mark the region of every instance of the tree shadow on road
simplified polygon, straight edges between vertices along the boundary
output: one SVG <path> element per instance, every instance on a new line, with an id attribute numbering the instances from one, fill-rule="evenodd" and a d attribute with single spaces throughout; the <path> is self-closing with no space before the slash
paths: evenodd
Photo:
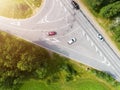
<path id="1" fill-rule="evenodd" d="M 58 53 L 66 57 L 67 56 L 69 56 L 69 52 L 66 51 L 62 49 L 53 43 L 53 45 L 51 41 L 51 44 L 50 44 L 44 40 L 39 40 L 37 41 L 33 41 L 34 43 L 42 47 L 52 51 L 56 53 Z"/>

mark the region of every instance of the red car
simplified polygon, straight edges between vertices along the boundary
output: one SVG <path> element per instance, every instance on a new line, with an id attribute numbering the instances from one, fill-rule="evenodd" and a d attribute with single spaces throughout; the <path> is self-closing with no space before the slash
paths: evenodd
<path id="1" fill-rule="evenodd" d="M 49 32 L 48 31 L 48 36 L 52 36 L 57 34 L 57 32 L 53 31 Z"/>

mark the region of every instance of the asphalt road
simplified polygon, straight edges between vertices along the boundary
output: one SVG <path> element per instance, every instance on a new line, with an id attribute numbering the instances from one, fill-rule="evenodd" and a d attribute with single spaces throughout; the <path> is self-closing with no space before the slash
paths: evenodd
<path id="1" fill-rule="evenodd" d="M 78 11 L 74 11 L 78 14 L 75 15 L 75 17 L 78 22 L 83 28 L 84 30 L 87 34 L 87 36 L 88 34 L 91 40 L 92 38 L 92 40 L 98 48 L 100 52 L 101 51 L 102 52 L 102 56 L 108 60 L 109 62 L 110 65 L 111 63 L 111 67 L 114 68 L 114 72 L 116 73 L 115 77 L 116 75 L 119 79 L 120 75 L 120 70 L 119 72 L 120 63 L 120 59 L 117 55 L 109 45 L 106 41 L 102 42 L 98 42 L 98 41 L 96 37 L 96 36 L 99 32 L 98 31 L 96 27 L 95 29 L 95 27 L 86 16 L 83 11 L 79 10 L 79 13 Z M 72 0 L 67 1 L 69 0 L 64 0 L 63 3 L 67 6 L 69 7 L 67 7 L 68 9 L 71 13 L 72 14 L 73 5 L 72 7 L 70 1 Z"/>
<path id="2" fill-rule="evenodd" d="M 84 13 L 82 10 L 75 10 L 71 4 L 71 0 L 45 0 L 42 7 L 38 12 L 37 14 L 30 18 L 22 20 L 8 19 L 9 18 L 0 17 L 0 29 L 9 33 L 20 37 L 28 41 L 48 49 L 67 57 L 77 61 L 95 68 L 100 70 L 105 71 L 111 74 L 119 81 L 120 81 L 120 68 L 119 70 L 120 64 L 120 60 L 119 58 L 106 41 L 101 42 L 97 37 L 98 31 L 96 27 L 91 21 Z M 78 40 L 77 41 L 71 45 L 68 45 L 67 41 L 74 37 Z M 49 31 L 56 31 L 57 35 L 51 37 L 47 35 L 48 30 Z"/>

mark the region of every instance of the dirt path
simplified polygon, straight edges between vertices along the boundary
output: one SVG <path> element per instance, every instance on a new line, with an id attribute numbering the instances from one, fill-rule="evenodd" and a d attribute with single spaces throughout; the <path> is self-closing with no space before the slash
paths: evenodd
<path id="1" fill-rule="evenodd" d="M 104 37 L 107 41 L 108 43 L 111 47 L 116 53 L 116 55 L 117 53 L 119 57 L 120 55 L 120 51 L 115 44 L 110 38 L 107 34 L 103 27 L 98 24 L 98 23 L 91 12 L 89 11 L 82 1 L 83 0 L 77 0 L 79 3 L 81 9 L 84 13 L 90 20 L 95 26 Z"/>

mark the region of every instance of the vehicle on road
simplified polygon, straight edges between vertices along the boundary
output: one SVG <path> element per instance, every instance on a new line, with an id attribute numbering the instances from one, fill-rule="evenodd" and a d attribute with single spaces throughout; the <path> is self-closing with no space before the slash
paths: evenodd
<path id="1" fill-rule="evenodd" d="M 71 4 L 72 4 L 75 9 L 78 10 L 80 9 L 79 5 L 74 1 L 72 0 Z"/>
<path id="2" fill-rule="evenodd" d="M 77 39 L 76 38 L 72 38 L 72 39 L 68 41 L 69 46 L 70 45 L 74 43 L 74 41 L 75 43 Z"/>
<path id="3" fill-rule="evenodd" d="M 97 34 L 97 37 L 102 41 L 104 41 L 104 39 L 102 35 L 101 34 Z"/>
<path id="4" fill-rule="evenodd" d="M 58 33 L 54 31 L 50 31 L 49 33 L 48 31 L 48 36 L 53 36 L 57 34 Z"/>

